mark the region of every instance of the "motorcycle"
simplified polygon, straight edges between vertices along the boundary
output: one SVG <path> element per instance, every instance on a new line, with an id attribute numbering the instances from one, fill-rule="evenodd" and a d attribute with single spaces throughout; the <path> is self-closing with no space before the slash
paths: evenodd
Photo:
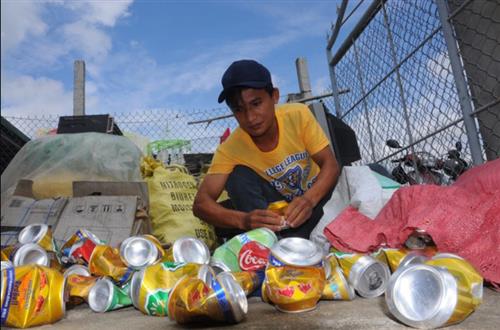
<path id="1" fill-rule="evenodd" d="M 465 172 L 469 167 L 468 163 L 461 157 L 462 146 L 460 142 L 456 142 L 455 149 L 448 150 L 446 159 L 438 159 L 428 152 L 419 152 L 409 153 L 400 158 L 392 159 L 391 162 L 397 164 L 393 169 L 391 173 L 396 181 L 403 184 L 409 183 L 410 185 L 419 184 L 435 184 L 440 185 L 449 184 L 457 179 L 459 175 Z M 402 147 L 397 141 L 392 139 L 385 142 L 387 146 L 394 149 L 401 149 Z M 413 170 L 405 170 L 404 166 L 413 168 Z M 446 179 L 442 172 L 450 178 Z"/>

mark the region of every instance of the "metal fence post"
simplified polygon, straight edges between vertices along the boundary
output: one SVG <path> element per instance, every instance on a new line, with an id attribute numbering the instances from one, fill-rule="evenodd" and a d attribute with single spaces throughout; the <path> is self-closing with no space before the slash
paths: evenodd
<path id="1" fill-rule="evenodd" d="M 369 138 L 371 150 L 372 152 L 372 161 L 375 162 L 376 160 L 373 138 L 371 127 L 371 123 L 369 117 L 368 111 L 368 107 L 366 103 L 366 97 L 364 97 L 362 102 L 363 102 L 364 113 L 366 121 L 367 121 Z M 363 74 L 361 70 L 361 68 L 358 51 L 355 43 L 353 43 L 352 46 L 354 53 L 355 60 L 358 76 L 359 82 L 360 80 L 360 85 L 363 95 L 366 95 L 366 92 L 363 80 Z"/>
<path id="2" fill-rule="evenodd" d="M 471 114 L 473 113 L 472 102 L 469 93 L 463 67 L 461 61 L 458 48 L 451 24 L 448 20 L 449 16 L 449 12 L 446 1 L 441 0 L 435 0 L 438 11 L 439 17 L 442 27 L 443 34 L 447 48 L 453 75 L 455 82 L 461 108 L 463 114 L 463 118 L 467 136 L 468 137 L 472 160 L 475 165 L 483 164 L 483 158 L 476 125 L 474 120 Z"/>

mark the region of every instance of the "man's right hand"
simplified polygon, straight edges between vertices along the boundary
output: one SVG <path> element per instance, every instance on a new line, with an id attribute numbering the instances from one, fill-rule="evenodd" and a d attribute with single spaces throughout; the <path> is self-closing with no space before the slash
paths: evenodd
<path id="1" fill-rule="evenodd" d="M 244 230 L 249 230 L 257 228 L 264 227 L 268 228 L 275 232 L 280 231 L 285 224 L 283 217 L 269 210 L 261 210 L 257 209 L 247 213 L 246 214 L 243 219 L 243 224 Z"/>

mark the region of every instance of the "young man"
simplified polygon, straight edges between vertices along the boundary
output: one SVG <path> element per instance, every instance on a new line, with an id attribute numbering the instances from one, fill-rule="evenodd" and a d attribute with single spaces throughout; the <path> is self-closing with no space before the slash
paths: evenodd
<path id="1" fill-rule="evenodd" d="M 219 104 L 225 100 L 240 126 L 218 148 L 213 158 L 212 164 L 199 189 L 194 202 L 193 211 L 196 216 L 215 226 L 219 234 L 227 235 L 231 230 L 224 231 L 220 228 L 233 228 L 232 234 L 262 227 L 266 227 L 276 232 L 280 238 L 294 236 L 308 238 L 323 213 L 322 208 L 330 196 L 339 174 L 339 169 L 324 132 L 316 121 L 308 107 L 302 104 L 285 104 L 277 106 L 279 95 L 278 89 L 273 87 L 270 73 L 262 64 L 252 60 L 241 60 L 232 63 L 222 77 L 223 90 L 218 99 Z M 289 204 L 283 217 L 267 209 L 270 202 L 286 200 Z M 224 188 L 228 193 L 234 209 L 226 208 L 216 202 Z"/>

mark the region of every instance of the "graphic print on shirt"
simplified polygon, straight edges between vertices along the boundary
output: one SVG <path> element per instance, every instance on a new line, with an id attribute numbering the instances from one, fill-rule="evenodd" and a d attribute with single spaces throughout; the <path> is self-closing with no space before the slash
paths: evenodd
<path id="1" fill-rule="evenodd" d="M 266 174 L 271 178 L 270 182 L 277 191 L 284 196 L 287 201 L 291 201 L 294 197 L 303 195 L 305 191 L 311 187 L 316 178 L 314 177 L 307 181 L 311 168 L 311 161 L 307 152 L 305 151 L 291 155 L 290 155 L 277 165 L 266 169 Z"/>

